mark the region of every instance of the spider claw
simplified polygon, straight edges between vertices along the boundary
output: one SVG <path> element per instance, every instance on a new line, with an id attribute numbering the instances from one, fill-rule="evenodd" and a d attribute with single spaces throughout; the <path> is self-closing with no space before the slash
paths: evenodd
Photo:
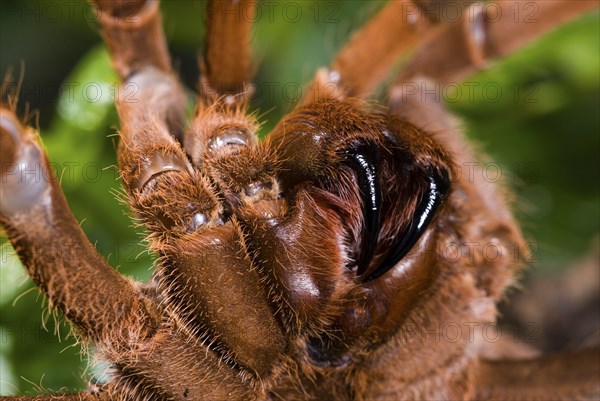
<path id="1" fill-rule="evenodd" d="M 13 163 L 15 159 L 17 146 L 20 139 L 20 131 L 18 126 L 5 109 L 2 109 L 0 116 L 0 144 L 2 145 L 0 148 L 0 160 L 2 167 L 2 171 L 4 174 L 4 170 L 9 163 Z"/>
<path id="2" fill-rule="evenodd" d="M 0 185 L 0 214 L 9 216 L 26 211 L 37 204 L 47 204 L 50 199 L 49 192 L 51 187 L 48 166 L 44 159 L 44 154 L 39 145 L 27 137 L 27 129 L 22 126 L 12 112 L 5 109 L 0 109 L 0 162 L 2 179 Z"/>

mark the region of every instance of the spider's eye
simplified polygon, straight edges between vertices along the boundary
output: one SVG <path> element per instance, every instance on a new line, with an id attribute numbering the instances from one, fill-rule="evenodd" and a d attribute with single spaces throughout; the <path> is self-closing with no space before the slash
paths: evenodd
<path id="1" fill-rule="evenodd" d="M 209 219 L 207 215 L 204 213 L 196 213 L 192 216 L 192 220 L 189 227 L 191 231 L 194 231 L 204 226 L 208 223 Z"/>
<path id="2" fill-rule="evenodd" d="M 253 182 L 249 184 L 244 187 L 244 195 L 250 198 L 255 197 L 263 192 L 267 192 L 270 193 L 277 187 L 277 183 L 273 180 L 265 180 L 263 181 Z"/>

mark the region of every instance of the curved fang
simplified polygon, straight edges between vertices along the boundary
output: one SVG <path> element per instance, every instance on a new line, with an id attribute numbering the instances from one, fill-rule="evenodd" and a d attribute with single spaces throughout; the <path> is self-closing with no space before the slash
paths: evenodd
<path id="1" fill-rule="evenodd" d="M 377 278 L 386 272 L 394 266 L 406 255 L 419 239 L 431 222 L 437 211 L 449 192 L 450 186 L 450 182 L 448 174 L 445 170 L 440 171 L 428 172 L 426 176 L 428 183 L 428 187 L 418 204 L 412 222 L 406 233 L 400 237 L 398 241 L 394 244 L 390 252 L 385 259 L 363 282 L 369 281 Z"/>
<path id="2" fill-rule="evenodd" d="M 357 260 L 357 275 L 362 275 L 367 269 L 375 252 L 377 245 L 381 223 L 381 192 L 379 187 L 377 166 L 379 161 L 379 156 L 377 146 L 363 142 L 357 142 L 350 148 L 346 150 L 347 161 L 352 165 L 357 175 L 357 181 L 361 193 L 363 204 L 363 215 L 364 225 L 361 236 L 361 249 L 360 254 Z"/>

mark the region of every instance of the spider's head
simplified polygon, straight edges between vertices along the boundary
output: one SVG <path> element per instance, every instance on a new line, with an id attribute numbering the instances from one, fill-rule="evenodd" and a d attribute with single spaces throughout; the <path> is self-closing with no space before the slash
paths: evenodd
<path id="1" fill-rule="evenodd" d="M 328 98 L 302 106 L 284 118 L 267 139 L 268 146 L 275 152 L 280 164 L 277 176 L 291 216 L 295 214 L 302 223 L 279 228 L 278 236 L 300 255 L 280 276 L 294 297 L 287 297 L 295 320 L 306 338 L 302 346 L 308 360 L 318 366 L 340 366 L 348 363 L 367 347 L 373 347 L 394 335 L 415 306 L 419 304 L 440 273 L 440 264 L 436 257 L 436 247 L 447 216 L 446 201 L 451 192 L 450 178 L 454 167 L 451 158 L 431 136 L 411 124 L 369 107 L 360 100 Z M 275 257 L 263 252 L 262 259 L 281 260 L 281 256 Z"/>

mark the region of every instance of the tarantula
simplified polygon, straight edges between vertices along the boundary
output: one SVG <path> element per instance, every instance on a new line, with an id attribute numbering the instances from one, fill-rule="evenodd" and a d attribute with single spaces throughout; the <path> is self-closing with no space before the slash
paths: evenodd
<path id="1" fill-rule="evenodd" d="M 539 357 L 525 361 L 488 359 L 494 345 L 481 341 L 480 324 L 496 321 L 496 305 L 521 265 L 507 249 L 524 242 L 502 193 L 493 184 L 461 170 L 477 159 L 436 97 L 422 96 L 427 87 L 465 77 L 489 59 L 509 53 L 554 26 L 598 6 L 592 1 L 536 1 L 539 21 L 533 25 L 489 13 L 512 6 L 515 1 L 496 1 L 493 8 L 461 0 L 462 18 L 452 23 L 427 11 L 440 0 L 393 1 L 386 5 L 339 53 L 329 68 L 319 70 L 299 105 L 281 121 L 263 142 L 257 140 L 258 121 L 247 109 L 252 94 L 249 40 L 255 0 L 209 1 L 206 43 L 195 118 L 185 125 L 185 95 L 171 67 L 156 0 L 95 0 L 103 36 L 123 85 L 135 86 L 136 97 L 116 100 L 120 119 L 119 170 L 129 205 L 147 231 L 151 250 L 159 257 L 151 284 L 136 283 L 116 273 L 90 244 L 69 209 L 56 178 L 47 173 L 41 181 L 23 179 L 24 172 L 49 163 L 32 130 L 19 122 L 10 103 L 0 109 L 1 168 L 0 221 L 29 274 L 49 299 L 76 328 L 80 337 L 111 365 L 110 380 L 79 394 L 9 398 L 19 400 L 236 400 L 565 399 L 598 397 L 598 349 Z M 396 76 L 386 108 L 374 106 L 364 99 L 407 50 L 417 48 Z M 446 251 L 474 242 L 489 244 L 499 251 L 493 259 L 481 253 L 458 258 Z M 472 325 L 467 334 L 448 340 L 419 335 L 414 328 L 429 334 L 457 322 Z M 419 82 L 417 91 L 403 83 Z"/>

